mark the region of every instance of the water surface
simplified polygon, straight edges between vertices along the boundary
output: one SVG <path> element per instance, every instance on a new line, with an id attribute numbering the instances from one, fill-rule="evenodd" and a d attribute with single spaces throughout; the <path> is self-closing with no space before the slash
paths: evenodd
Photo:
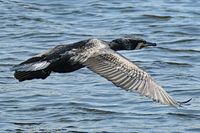
<path id="1" fill-rule="evenodd" d="M 0 126 L 1 132 L 104 132 L 157 132 L 166 133 L 171 132 L 175 133 L 182 132 L 200 132 L 200 44 L 200 7 L 200 2 L 196 0 L 185 0 L 181 1 L 171 0 L 166 1 L 162 0 L 153 2 L 149 0 L 144 1 L 136 0 L 125 0 L 116 2 L 111 0 L 75 0 L 71 1 L 59 0 L 55 1 L 51 0 L 0 0 L 0 109 Z M 141 37 L 149 41 L 158 42 L 158 47 L 154 48 L 150 48 L 134 51 L 122 51 L 120 53 L 127 57 L 144 69 L 150 73 L 165 90 L 178 100 L 182 101 L 192 98 L 191 105 L 178 109 L 154 103 L 150 99 L 142 97 L 135 93 L 127 92 L 113 85 L 103 78 L 85 68 L 72 73 L 64 74 L 59 74 L 53 73 L 45 80 L 35 80 L 20 82 L 14 79 L 13 74 L 9 69 L 14 65 L 30 57 L 53 47 L 58 44 L 69 43 L 93 37 L 109 40 L 127 35 L 132 35 Z"/>

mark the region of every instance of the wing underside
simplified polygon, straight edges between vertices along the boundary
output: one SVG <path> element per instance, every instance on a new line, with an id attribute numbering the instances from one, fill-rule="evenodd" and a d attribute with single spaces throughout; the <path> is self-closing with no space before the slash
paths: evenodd
<path id="1" fill-rule="evenodd" d="M 106 78 L 106 79 L 110 81 L 117 86 L 122 88 L 123 89 L 131 91 L 134 90 L 136 91 L 142 95 L 146 96 L 154 100 L 163 104 L 165 104 L 175 106 L 179 105 L 179 103 L 172 98 L 166 91 L 153 80 L 151 76 L 144 71 L 139 68 L 134 64 L 130 61 L 124 57 L 120 55 L 114 51 L 109 49 L 110 50 L 103 50 L 102 54 L 98 53 L 99 54 L 90 58 L 84 63 L 89 69 L 102 76 Z"/>

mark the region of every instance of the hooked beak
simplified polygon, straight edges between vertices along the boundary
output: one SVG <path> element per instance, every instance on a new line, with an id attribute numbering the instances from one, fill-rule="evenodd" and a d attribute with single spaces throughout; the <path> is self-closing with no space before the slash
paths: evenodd
<path id="1" fill-rule="evenodd" d="M 157 44 L 156 43 L 146 42 L 147 43 L 143 45 L 145 45 L 145 47 L 153 46 L 157 46 Z"/>

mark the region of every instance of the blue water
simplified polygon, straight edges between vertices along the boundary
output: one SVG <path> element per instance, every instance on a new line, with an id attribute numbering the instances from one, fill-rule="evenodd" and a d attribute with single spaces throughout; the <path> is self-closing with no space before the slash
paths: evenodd
<path id="1" fill-rule="evenodd" d="M 117 133 L 126 132 L 170 133 L 188 132 L 186 133 L 200 132 L 200 7 L 200 0 L 182 0 L 184 1 L 170 0 L 151 1 L 129 0 L 118 1 L 110 0 L 75 0 L 71 1 L 63 0 L 0 0 L 0 133 L 15 132 L 42 132 L 47 132 L 51 133 L 56 132 L 119 132 Z M 158 47 L 154 48 L 147 48 L 135 51 L 125 51 L 119 52 L 150 73 L 165 90 L 178 100 L 182 101 L 193 98 L 188 106 L 178 109 L 152 102 L 150 99 L 143 97 L 135 93 L 122 90 L 98 75 L 85 68 L 72 73 L 62 74 L 53 73 L 45 80 L 32 80 L 19 83 L 13 76 L 13 72 L 9 70 L 12 66 L 21 62 L 30 57 L 62 43 L 69 43 L 93 37 L 101 39 L 110 40 L 127 35 L 141 37 L 149 41 L 158 43 Z"/>

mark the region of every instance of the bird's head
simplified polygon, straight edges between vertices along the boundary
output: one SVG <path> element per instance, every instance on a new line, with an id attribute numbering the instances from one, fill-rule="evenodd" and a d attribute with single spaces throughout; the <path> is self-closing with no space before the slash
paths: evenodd
<path id="1" fill-rule="evenodd" d="M 111 49 L 116 50 L 133 50 L 140 49 L 146 47 L 152 46 L 156 46 L 156 43 L 154 43 L 148 42 L 140 38 L 120 38 L 118 39 L 112 40 L 110 43 L 110 45 Z"/>

